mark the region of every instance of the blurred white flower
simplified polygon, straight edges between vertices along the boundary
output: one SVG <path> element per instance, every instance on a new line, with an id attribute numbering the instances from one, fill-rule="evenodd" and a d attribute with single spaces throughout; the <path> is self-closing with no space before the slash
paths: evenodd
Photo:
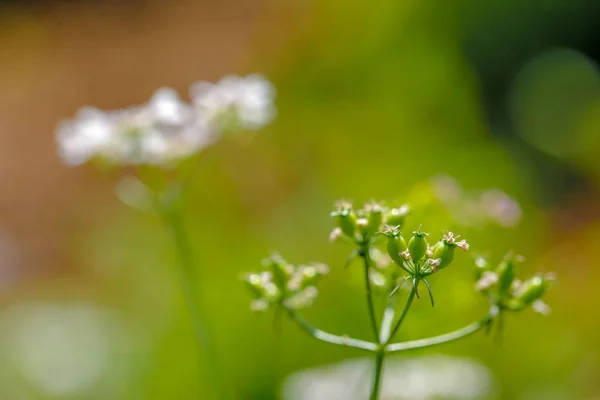
<path id="1" fill-rule="evenodd" d="M 78 111 L 74 119 L 69 121 L 64 121 L 59 124 L 57 134 L 57 138 L 59 149 L 59 154 L 66 164 L 73 165 L 78 165 L 86 162 L 114 136 L 115 127 L 107 114 L 94 108 L 84 107 Z"/>
<path id="2" fill-rule="evenodd" d="M 489 371 L 482 365 L 472 360 L 461 358 L 435 355 L 417 358 L 391 358 L 385 363 L 381 394 L 381 400 L 476 399 L 497 399 L 495 384 Z M 371 383 L 373 360 L 361 359 L 342 361 L 334 365 L 296 373 L 289 377 L 284 384 L 282 397 L 286 400 L 361 400 L 367 398 Z"/>
<path id="3" fill-rule="evenodd" d="M 110 111 L 104 111 L 87 107 L 80 110 L 73 119 L 60 123 L 57 132 L 58 152 L 67 165 L 81 165 L 95 158 L 116 165 L 137 165 L 142 164 L 166 166 L 196 153 L 213 143 L 226 128 L 233 126 L 240 129 L 258 129 L 271 121 L 275 113 L 273 104 L 274 90 L 270 82 L 258 74 L 245 77 L 229 76 L 215 84 L 200 82 L 193 85 L 192 90 L 193 106 L 182 101 L 176 91 L 170 88 L 160 88 L 146 104 Z"/>
<path id="4" fill-rule="evenodd" d="M 260 129 L 270 122 L 275 116 L 274 100 L 275 90 L 272 84 L 262 76 L 257 74 L 253 74 L 245 77 L 241 77 L 233 75 L 224 78 L 215 84 L 203 81 L 194 83 L 190 89 L 190 96 L 195 107 L 209 119 L 218 123 L 227 125 L 233 123 L 243 129 L 254 130 Z"/>

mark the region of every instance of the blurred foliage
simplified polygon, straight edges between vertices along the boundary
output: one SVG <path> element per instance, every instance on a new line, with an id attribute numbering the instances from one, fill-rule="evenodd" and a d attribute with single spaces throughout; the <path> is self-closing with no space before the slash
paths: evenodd
<path id="1" fill-rule="evenodd" d="M 271 250 L 280 250 L 293 264 L 319 260 L 332 266 L 331 274 L 322 281 L 320 299 L 304 314 L 313 324 L 336 333 L 368 334 L 368 321 L 356 266 L 342 270 L 348 248 L 326 241 L 333 224 L 327 216 L 335 199 L 345 197 L 360 203 L 372 198 L 411 203 L 415 211 L 409 223 L 435 233 L 450 228 L 466 237 L 474 250 L 499 259 L 511 248 L 528 258 L 527 268 L 558 271 L 559 283 L 546 299 L 555 312 L 548 319 L 534 314 L 509 316 L 500 344 L 482 335 L 439 349 L 445 353 L 476 358 L 489 368 L 501 384 L 502 399 L 581 399 L 599 395 L 600 343 L 596 306 L 600 298 L 596 289 L 599 223 L 557 232 L 557 212 L 535 203 L 554 181 L 551 169 L 542 180 L 535 160 L 527 156 L 529 146 L 492 134 L 483 98 L 486 85 L 465 54 L 465 38 L 481 37 L 481 41 L 470 41 L 470 54 L 496 56 L 476 65 L 488 72 L 514 59 L 507 55 L 528 33 L 540 32 L 567 9 L 584 19 L 589 3 L 561 1 L 537 2 L 552 13 L 540 14 L 517 1 L 474 2 L 382 1 L 375 6 L 354 7 L 344 2 L 332 0 L 312 4 L 309 25 L 298 31 L 278 56 L 257 50 L 252 68 L 270 76 L 277 86 L 279 117 L 274 125 L 249 140 L 231 139 L 207 151 L 207 162 L 197 174 L 187 209 L 187 227 L 193 240 L 202 292 L 211 307 L 210 325 L 237 399 L 276 399 L 284 378 L 293 371 L 356 356 L 351 350 L 332 348 L 311 339 L 284 319 L 280 330 L 274 329 L 272 314 L 254 315 L 249 310 L 240 275 L 255 268 Z M 115 205 L 113 217 L 101 226 L 91 227 L 72 242 L 74 264 L 82 265 L 93 284 L 83 290 L 72 283 L 50 281 L 26 290 L 15 301 L 82 301 L 113 310 L 115 329 L 126 330 L 125 338 L 112 341 L 111 365 L 127 370 L 121 377 L 108 373 L 90 390 L 63 397 L 44 396 L 27 379 L 5 379 L 12 364 L 3 364 L 0 397 L 13 400 L 37 398 L 196 399 L 204 383 L 199 377 L 191 325 L 175 280 L 173 248 L 160 222 Z M 533 81 L 514 90 L 526 90 L 511 106 L 527 118 L 515 124 L 517 134 L 552 160 L 571 165 L 595 187 L 600 169 L 597 154 L 597 72 L 594 62 L 576 54 L 586 75 L 547 59 L 551 69 L 531 70 Z M 474 291 L 470 258 L 461 254 L 445 275 L 431 278 L 437 305 L 432 310 L 427 301 L 418 301 L 401 335 L 402 340 L 453 330 L 483 315 L 486 305 Z M 456 178 L 467 192 L 498 188 L 519 200 L 524 215 L 516 228 L 489 226 L 478 230 L 450 217 L 432 198 L 429 178 L 442 174 Z M 262 26 L 265 50 L 273 32 Z M 533 95 L 546 102 L 530 103 Z M 11 342 L 3 336 L 7 353 Z M 561 125 L 561 118 L 576 118 Z M 542 90 L 532 93 L 531 84 Z"/>

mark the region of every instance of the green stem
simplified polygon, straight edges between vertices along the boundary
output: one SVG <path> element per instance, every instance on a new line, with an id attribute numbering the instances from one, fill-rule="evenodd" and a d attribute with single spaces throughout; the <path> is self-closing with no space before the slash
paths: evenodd
<path id="1" fill-rule="evenodd" d="M 385 351 L 383 349 L 379 349 L 376 354 L 375 365 L 375 370 L 372 387 L 370 398 L 370 400 L 378 400 L 382 381 L 383 366 L 384 364 Z"/>
<path id="2" fill-rule="evenodd" d="M 375 314 L 371 284 L 369 274 L 370 265 L 369 258 L 369 247 L 365 246 L 361 251 L 360 255 L 361 255 L 364 261 L 364 273 L 366 292 L 369 314 L 372 327 L 374 335 L 376 341 L 379 340 L 379 333 L 378 326 Z"/>
<path id="3" fill-rule="evenodd" d="M 407 314 L 411 306 L 415 296 L 418 284 L 418 280 L 415 281 L 403 310 L 397 322 L 389 335 L 384 343 L 385 345 L 392 339 L 399 329 Z"/>
<path id="4" fill-rule="evenodd" d="M 286 309 L 290 317 L 305 331 L 318 340 L 332 344 L 364 350 L 372 352 L 377 351 L 378 347 L 376 344 L 369 342 L 344 336 L 334 335 L 323 331 L 312 326 L 306 321 L 294 310 L 290 309 Z"/>
<path id="5" fill-rule="evenodd" d="M 186 303 L 192 318 L 196 337 L 198 342 L 199 360 L 202 360 L 206 356 L 207 359 L 206 368 L 210 373 L 210 379 L 217 388 L 213 390 L 218 394 L 220 394 L 219 399 L 229 398 L 227 390 L 220 372 L 219 363 L 215 348 L 209 335 L 206 329 L 205 310 L 202 308 L 199 294 L 197 290 L 197 276 L 191 249 L 189 245 L 183 224 L 180 211 L 177 207 L 171 208 L 163 207 L 163 216 L 171 231 L 173 239 L 180 261 L 179 275 Z"/>
<path id="6" fill-rule="evenodd" d="M 385 310 L 383 315 L 382 322 L 380 330 L 380 335 L 379 342 L 383 344 L 387 343 L 391 332 L 393 320 L 395 315 L 395 310 L 396 296 L 392 295 L 388 301 L 388 305 Z"/>
<path id="7" fill-rule="evenodd" d="M 482 320 L 471 324 L 455 331 L 441 335 L 428 338 L 399 343 L 389 344 L 386 347 L 386 352 L 389 353 L 423 348 L 450 342 L 463 338 L 475 333 L 483 328 L 488 326 L 494 316 L 490 315 Z"/>

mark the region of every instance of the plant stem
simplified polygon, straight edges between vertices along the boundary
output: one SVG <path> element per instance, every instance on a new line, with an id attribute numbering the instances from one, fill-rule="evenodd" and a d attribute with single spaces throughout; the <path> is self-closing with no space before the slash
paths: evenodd
<path id="1" fill-rule="evenodd" d="M 391 332 L 393 320 L 395 315 L 395 310 L 396 296 L 392 295 L 388 301 L 388 305 L 385 310 L 383 316 L 380 331 L 380 335 L 379 342 L 383 344 L 387 343 Z"/>
<path id="2" fill-rule="evenodd" d="M 218 399 L 222 399 L 229 398 L 228 393 L 221 374 L 217 354 L 209 334 L 206 329 L 205 312 L 201 305 L 201 300 L 197 288 L 197 275 L 193 260 L 191 249 L 189 245 L 183 224 L 180 210 L 176 207 L 170 208 L 163 208 L 163 216 L 171 231 L 172 237 L 180 260 L 180 264 L 178 270 L 185 300 L 193 322 L 195 333 L 198 342 L 199 358 L 200 362 L 205 356 L 207 360 L 205 367 L 210 373 L 210 379 L 216 387 L 214 390 L 215 395 L 219 393 Z"/>
<path id="3" fill-rule="evenodd" d="M 290 309 L 286 309 L 290 317 L 305 331 L 315 338 L 321 341 L 337 345 L 359 349 L 373 352 L 378 350 L 378 346 L 374 343 L 348 337 L 335 335 L 325 332 L 312 326 L 306 321 L 294 310 Z"/>
<path id="4" fill-rule="evenodd" d="M 392 340 L 394 336 L 397 332 L 406 316 L 411 306 L 415 296 L 418 284 L 418 280 L 415 281 L 403 310 L 397 322 L 389 335 L 384 343 L 385 344 Z"/>
<path id="5" fill-rule="evenodd" d="M 380 348 L 376 353 L 375 364 L 375 371 L 373 381 L 372 389 L 370 397 L 370 400 L 378 400 L 382 379 L 383 368 L 384 362 L 385 352 L 384 348 Z"/>
<path id="6" fill-rule="evenodd" d="M 390 344 L 386 346 L 386 352 L 388 353 L 423 348 L 450 342 L 463 338 L 477 332 L 488 325 L 494 316 L 490 315 L 482 320 L 471 324 L 455 331 L 441 335 L 428 338 L 398 343 Z"/>
<path id="7" fill-rule="evenodd" d="M 364 261 L 364 273 L 366 292 L 369 314 L 372 327 L 375 339 L 377 342 L 379 339 L 379 333 L 378 326 L 375 314 L 371 284 L 369 274 L 370 265 L 369 256 L 369 249 L 368 245 L 362 248 L 360 254 Z"/>

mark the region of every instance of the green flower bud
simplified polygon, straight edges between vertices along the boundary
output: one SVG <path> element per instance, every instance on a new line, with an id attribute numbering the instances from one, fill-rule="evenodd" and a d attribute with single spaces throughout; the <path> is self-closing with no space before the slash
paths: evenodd
<path id="1" fill-rule="evenodd" d="M 532 304 L 536 300 L 542 297 L 547 287 L 547 281 L 541 276 L 536 276 L 526 281 L 525 281 L 519 289 L 516 299 L 526 306 Z"/>
<path id="2" fill-rule="evenodd" d="M 413 232 L 413 237 L 409 240 L 408 247 L 409 252 L 413 262 L 417 263 L 420 259 L 424 257 L 428 248 L 428 244 L 426 238 L 429 234 L 419 231 Z"/>
<path id="3" fill-rule="evenodd" d="M 452 243 L 448 243 L 441 241 L 435 248 L 433 256 L 433 259 L 438 259 L 441 261 L 437 267 L 438 270 L 445 268 L 451 264 L 454 258 L 454 253 L 456 245 Z"/>
<path id="4" fill-rule="evenodd" d="M 370 236 L 375 235 L 379 231 L 383 221 L 383 214 L 384 208 L 378 204 L 374 203 L 368 207 L 368 216 L 367 235 Z"/>
<path id="5" fill-rule="evenodd" d="M 276 254 L 265 260 L 264 263 L 271 273 L 277 286 L 281 288 L 284 287 L 294 271 L 294 267 L 285 261 L 280 255 Z"/>
<path id="6" fill-rule="evenodd" d="M 335 218 L 337 225 L 345 235 L 351 238 L 355 238 L 356 225 L 357 217 L 355 213 L 352 208 L 352 203 L 342 200 L 336 202 L 337 210 L 331 213 L 330 215 Z"/>
<path id="7" fill-rule="evenodd" d="M 402 206 L 397 208 L 393 208 L 389 210 L 385 213 L 384 219 L 384 223 L 390 226 L 398 226 L 402 227 L 404 224 L 406 216 L 409 214 L 409 208 L 406 204 Z"/>
<path id="8" fill-rule="evenodd" d="M 504 294 L 508 292 L 515 278 L 514 269 L 514 261 L 512 258 L 508 258 L 503 260 L 496 269 L 496 273 L 498 274 L 498 284 L 499 292 Z"/>
<path id="9" fill-rule="evenodd" d="M 440 270 L 445 268 L 451 264 L 454 258 L 454 254 L 457 247 L 466 252 L 469 248 L 468 244 L 465 240 L 457 241 L 459 236 L 455 236 L 452 232 L 448 232 L 448 233 L 444 235 L 443 239 L 434 246 L 433 251 L 432 258 L 435 260 L 440 260 L 440 262 L 436 269 Z"/>
<path id="10" fill-rule="evenodd" d="M 393 261 L 400 266 L 403 265 L 404 259 L 399 254 L 403 252 L 408 248 L 405 239 L 401 235 L 398 230 L 397 234 L 387 236 L 387 240 L 386 249 L 388 254 Z"/>

